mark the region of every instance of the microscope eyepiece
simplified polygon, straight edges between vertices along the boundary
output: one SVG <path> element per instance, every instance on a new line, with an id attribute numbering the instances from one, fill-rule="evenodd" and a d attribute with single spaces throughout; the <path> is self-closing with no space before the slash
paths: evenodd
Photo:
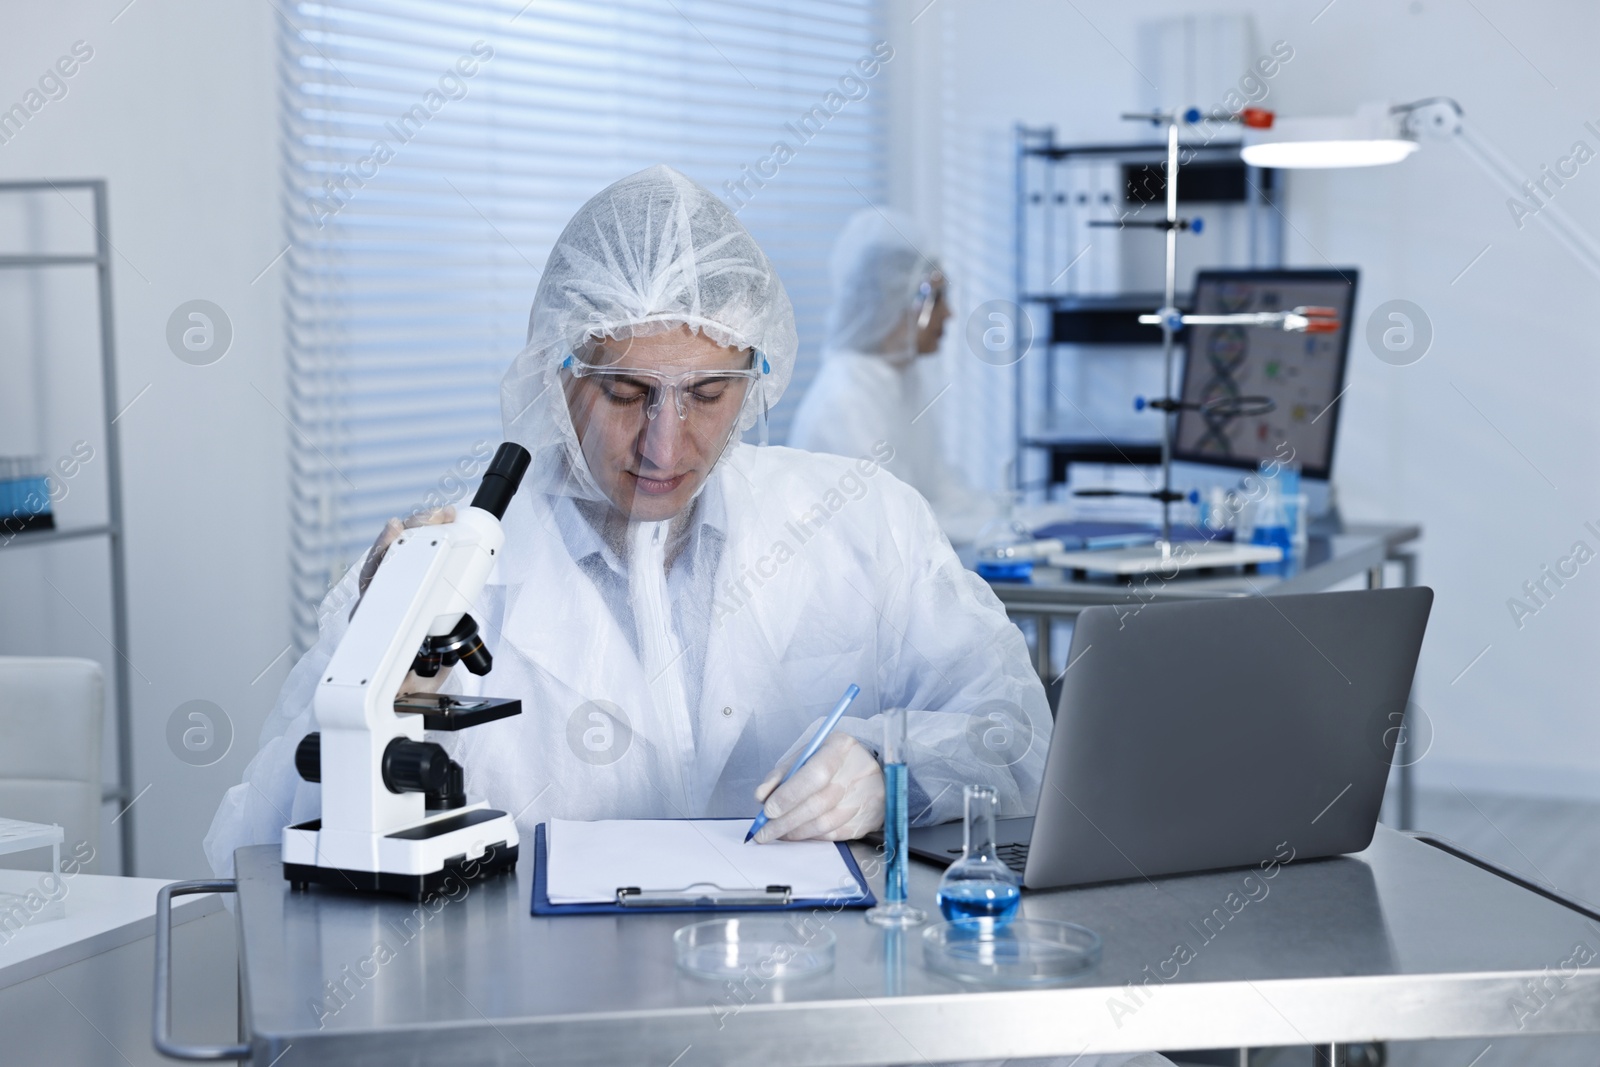
<path id="1" fill-rule="evenodd" d="M 517 490 L 530 462 L 530 455 L 526 449 L 516 443 L 507 441 L 501 444 L 492 460 L 472 501 L 471 506 L 489 512 L 498 520 L 503 518 L 506 507 Z"/>

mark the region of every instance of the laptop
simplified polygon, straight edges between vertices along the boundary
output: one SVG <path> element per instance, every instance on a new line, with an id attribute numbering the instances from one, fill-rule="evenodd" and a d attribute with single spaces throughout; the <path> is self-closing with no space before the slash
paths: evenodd
<path id="1" fill-rule="evenodd" d="M 1025 888 L 1042 889 L 1254 865 L 1292 851 L 1297 860 L 1345 854 L 1366 849 L 1374 833 L 1433 597 L 1431 588 L 1411 588 L 1344 592 L 1086 609 L 1077 619 L 1035 817 L 997 820 L 1000 857 L 1022 874 Z M 912 828 L 908 842 L 911 854 L 946 866 L 962 853 L 962 823 Z"/>

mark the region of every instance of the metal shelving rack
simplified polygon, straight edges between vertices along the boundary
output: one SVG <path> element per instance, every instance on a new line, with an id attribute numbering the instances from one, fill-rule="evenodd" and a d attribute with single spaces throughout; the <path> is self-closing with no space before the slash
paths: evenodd
<path id="1" fill-rule="evenodd" d="M 107 523 L 18 533 L 0 549 L 6 551 L 76 539 L 104 536 L 108 544 L 111 588 L 114 700 L 118 786 L 103 793 L 102 802 L 132 803 L 131 681 L 126 649 L 129 643 L 123 515 L 114 336 L 111 289 L 111 269 L 106 182 L 102 179 L 0 181 L 0 194 L 87 189 L 93 198 L 94 254 L 28 254 L 0 255 L 0 269 L 45 269 L 93 266 L 96 272 L 100 339 L 105 452 L 107 461 Z M 132 820 L 119 821 L 122 874 L 133 874 L 135 847 Z"/>
<path id="2" fill-rule="evenodd" d="M 1025 481 L 1029 455 L 1047 455 L 1047 484 L 1063 481 L 1070 462 L 1159 464 L 1159 440 L 1056 440 L 1039 422 L 1030 398 L 1055 393 L 1056 349 L 1063 345 L 1162 345 L 1161 328 L 1137 323 L 1137 316 L 1162 302 L 1157 292 L 1100 291 L 1087 293 L 1055 289 L 1067 270 L 1054 274 L 1055 268 L 1073 256 L 1069 248 L 1056 248 L 1063 228 L 1058 217 L 1072 211 L 1099 215 L 1108 234 L 1117 226 L 1104 220 L 1138 218 L 1141 205 L 1159 210 L 1163 197 L 1166 145 L 1161 142 L 1069 145 L 1057 142 L 1054 127 L 1032 127 L 1016 126 L 1015 191 L 1015 288 L 1017 305 L 1029 314 L 1039 312 L 1038 341 L 1047 357 L 1031 375 L 1019 362 L 1014 382 L 1015 470 L 1019 485 Z M 1246 214 L 1246 266 L 1267 267 L 1282 264 L 1283 228 L 1277 201 L 1282 187 L 1278 172 L 1248 167 L 1240 160 L 1238 143 L 1218 142 L 1207 144 L 1184 143 L 1185 202 L 1244 207 Z M 1124 174 L 1113 189 L 1087 190 L 1062 177 L 1064 164 L 1095 160 L 1144 169 L 1151 179 L 1162 180 L 1162 189 L 1150 188 L 1140 202 L 1127 198 Z M 1178 294 L 1177 307 L 1187 310 L 1188 294 Z M 1042 264 L 1045 283 L 1036 276 Z"/>

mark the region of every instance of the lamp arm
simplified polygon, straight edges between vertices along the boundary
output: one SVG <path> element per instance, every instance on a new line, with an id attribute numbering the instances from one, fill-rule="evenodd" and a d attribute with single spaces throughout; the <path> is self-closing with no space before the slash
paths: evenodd
<path id="1" fill-rule="evenodd" d="M 1512 198 L 1521 201 L 1543 223 L 1562 245 L 1596 276 L 1600 278 L 1600 242 L 1566 211 L 1543 195 L 1529 190 L 1531 184 L 1502 152 L 1468 123 L 1459 105 L 1447 98 L 1435 98 L 1396 108 L 1404 115 L 1403 127 L 1409 135 L 1451 140 L 1474 164 Z"/>

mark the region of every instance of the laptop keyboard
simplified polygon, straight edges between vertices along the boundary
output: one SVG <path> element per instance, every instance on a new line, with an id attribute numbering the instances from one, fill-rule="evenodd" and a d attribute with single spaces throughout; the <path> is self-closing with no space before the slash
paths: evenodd
<path id="1" fill-rule="evenodd" d="M 997 846 L 997 854 L 1007 866 L 1018 874 L 1022 874 L 1025 868 L 1029 849 L 1029 843 L 1008 843 Z"/>
<path id="2" fill-rule="evenodd" d="M 1029 843 L 1023 842 L 1013 842 L 997 845 L 996 852 L 1000 859 L 1012 870 L 1020 875 L 1024 874 L 1029 848 Z M 963 849 L 948 849 L 946 851 L 958 857 L 962 854 Z"/>

